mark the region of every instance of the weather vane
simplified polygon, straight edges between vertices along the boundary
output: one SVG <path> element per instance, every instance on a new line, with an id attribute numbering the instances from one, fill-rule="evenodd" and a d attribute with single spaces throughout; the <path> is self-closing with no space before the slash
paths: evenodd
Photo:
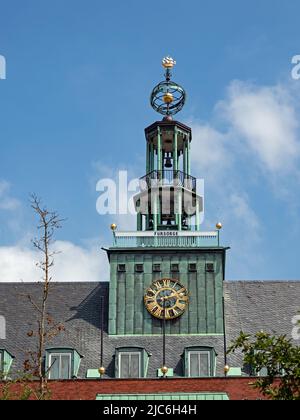
<path id="1" fill-rule="evenodd" d="M 150 101 L 152 106 L 154 110 L 166 116 L 166 119 L 172 119 L 172 115 L 173 115 L 180 111 L 183 107 L 185 103 L 186 98 L 186 94 L 183 88 L 179 85 L 171 80 L 172 75 L 171 70 L 174 66 L 176 62 L 172 57 L 168 56 L 162 59 L 162 66 L 166 69 L 165 74 L 165 81 L 160 82 L 152 91 Z"/>

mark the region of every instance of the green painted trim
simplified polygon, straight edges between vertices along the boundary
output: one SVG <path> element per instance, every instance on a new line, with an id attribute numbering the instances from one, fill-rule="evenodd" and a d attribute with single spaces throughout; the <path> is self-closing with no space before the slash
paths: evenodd
<path id="1" fill-rule="evenodd" d="M 87 369 L 86 376 L 87 379 L 97 379 L 101 378 L 101 376 L 98 370 L 99 369 Z"/>
<path id="2" fill-rule="evenodd" d="M 149 170 L 150 168 L 150 145 L 147 141 L 146 143 L 146 174 L 147 174 L 151 171 Z"/>
<path id="3" fill-rule="evenodd" d="M 178 161 L 177 156 L 178 152 L 177 147 L 177 139 L 178 133 L 176 128 L 175 126 L 174 135 L 173 152 L 173 166 L 175 171 L 179 170 L 178 169 Z"/>
<path id="4" fill-rule="evenodd" d="M 0 348 L 0 353 L 2 353 L 2 367 L 0 364 L 0 373 L 2 374 L 3 378 L 3 379 L 7 379 L 7 375 L 9 374 L 14 358 L 7 350 Z"/>
<path id="5" fill-rule="evenodd" d="M 76 349 L 69 347 L 49 347 L 45 349 L 45 368 L 47 372 L 47 376 L 49 379 L 50 375 L 49 365 L 50 355 L 53 354 L 70 354 L 71 356 L 71 366 L 70 379 L 75 378 L 73 377 L 77 378 L 79 369 L 80 368 L 81 360 L 84 357 L 78 353 Z"/>
<path id="6" fill-rule="evenodd" d="M 227 372 L 227 376 L 231 376 L 232 377 L 236 376 L 238 377 L 242 376 L 242 369 L 239 367 L 230 367 L 230 369 L 228 373 Z"/>
<path id="7" fill-rule="evenodd" d="M 183 355 L 182 355 L 184 363 L 184 376 L 190 378 L 210 378 L 215 376 L 216 372 L 216 359 L 217 355 L 214 347 L 210 346 L 202 346 L 195 345 L 191 346 L 185 347 Z M 209 353 L 210 363 L 210 374 L 207 376 L 192 376 L 190 375 L 189 366 L 189 356 L 191 352 L 201 353 L 202 352 Z"/>
<path id="8" fill-rule="evenodd" d="M 161 132 L 160 127 L 158 127 L 157 136 L 157 170 L 162 171 L 162 150 L 161 145 L 162 147 L 161 140 Z"/>
<path id="9" fill-rule="evenodd" d="M 166 375 L 164 376 L 167 377 L 174 377 L 174 372 L 173 368 L 168 368 L 168 371 Z M 162 377 L 165 375 L 161 372 L 161 369 L 157 369 L 157 377 L 161 378 Z"/>
<path id="10" fill-rule="evenodd" d="M 135 393 L 129 394 L 96 394 L 96 400 L 156 400 L 225 400 L 229 401 L 229 397 L 227 393 L 221 392 L 211 393 L 207 392 L 191 393 L 187 393 L 181 392 L 183 393 L 159 393 L 139 394 Z"/>
<path id="11" fill-rule="evenodd" d="M 185 334 L 166 334 L 167 337 L 175 337 L 173 336 L 182 337 L 188 337 L 192 336 L 205 337 L 219 337 L 217 336 L 223 337 L 223 334 L 219 333 L 203 334 L 191 333 L 192 334 L 187 333 Z M 147 336 L 152 337 L 160 337 L 163 335 L 161 334 L 127 334 L 119 335 L 121 334 L 115 335 L 109 335 L 110 338 L 130 337 L 143 337 Z"/>

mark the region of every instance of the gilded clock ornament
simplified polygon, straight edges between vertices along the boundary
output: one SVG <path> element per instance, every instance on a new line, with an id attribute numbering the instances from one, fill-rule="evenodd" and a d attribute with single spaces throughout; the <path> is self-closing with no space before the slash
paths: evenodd
<path id="1" fill-rule="evenodd" d="M 156 111 L 170 119 L 172 115 L 178 113 L 183 107 L 185 103 L 186 99 L 186 93 L 184 89 L 178 84 L 171 80 L 172 75 L 171 71 L 177 62 L 171 57 L 167 56 L 162 61 L 162 65 L 165 70 L 165 80 L 161 82 L 156 86 L 154 88 L 151 94 L 150 101 L 152 108 Z"/>
<path id="2" fill-rule="evenodd" d="M 178 280 L 172 279 L 164 278 L 159 280 L 154 281 L 150 287 L 146 291 L 144 298 L 145 307 L 151 315 L 159 319 L 174 319 L 182 315 L 186 309 L 189 301 L 188 291 Z"/>

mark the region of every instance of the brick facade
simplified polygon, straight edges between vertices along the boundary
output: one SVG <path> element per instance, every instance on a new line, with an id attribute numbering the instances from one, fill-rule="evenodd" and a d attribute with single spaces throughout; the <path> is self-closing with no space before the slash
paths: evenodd
<path id="1" fill-rule="evenodd" d="M 49 382 L 49 387 L 51 390 L 51 399 L 56 400 L 95 400 L 97 394 L 109 394 L 162 393 L 170 393 L 174 392 L 187 393 L 197 393 L 206 392 L 217 393 L 224 392 L 228 394 L 230 400 L 251 400 L 262 399 L 261 394 L 249 385 L 253 382 L 253 378 L 208 378 L 199 379 L 189 378 L 169 379 L 130 379 L 84 380 L 79 380 L 57 381 Z M 20 385 L 13 385 L 11 390 L 16 393 Z"/>

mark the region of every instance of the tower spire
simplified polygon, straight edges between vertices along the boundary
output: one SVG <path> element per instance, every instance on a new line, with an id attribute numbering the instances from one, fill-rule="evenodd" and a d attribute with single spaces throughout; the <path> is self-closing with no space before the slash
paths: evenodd
<path id="1" fill-rule="evenodd" d="M 150 102 L 153 109 L 164 116 L 163 120 L 156 122 L 145 129 L 146 143 L 146 174 L 140 180 L 141 192 L 135 196 L 135 205 L 137 213 L 137 230 L 158 231 L 192 231 L 192 219 L 195 215 L 195 230 L 199 230 L 200 222 L 200 213 L 202 209 L 202 197 L 198 196 L 196 190 L 196 179 L 190 174 L 190 145 L 192 137 L 191 128 L 171 118 L 183 108 L 186 98 L 185 90 L 178 84 L 173 81 L 171 71 L 176 63 L 174 59 L 168 56 L 162 60 L 162 64 L 165 69 L 165 80 L 156 85 L 151 93 Z"/>
<path id="2" fill-rule="evenodd" d="M 183 107 L 185 103 L 186 99 L 186 94 L 184 89 L 179 85 L 171 80 L 172 76 L 171 70 L 175 66 L 176 62 L 172 57 L 166 56 L 162 61 L 162 65 L 165 69 L 165 80 L 156 85 L 152 91 L 150 101 L 152 108 L 160 114 L 165 115 L 165 119 L 170 120 L 172 119 L 172 115 L 174 115 L 180 111 Z"/>

